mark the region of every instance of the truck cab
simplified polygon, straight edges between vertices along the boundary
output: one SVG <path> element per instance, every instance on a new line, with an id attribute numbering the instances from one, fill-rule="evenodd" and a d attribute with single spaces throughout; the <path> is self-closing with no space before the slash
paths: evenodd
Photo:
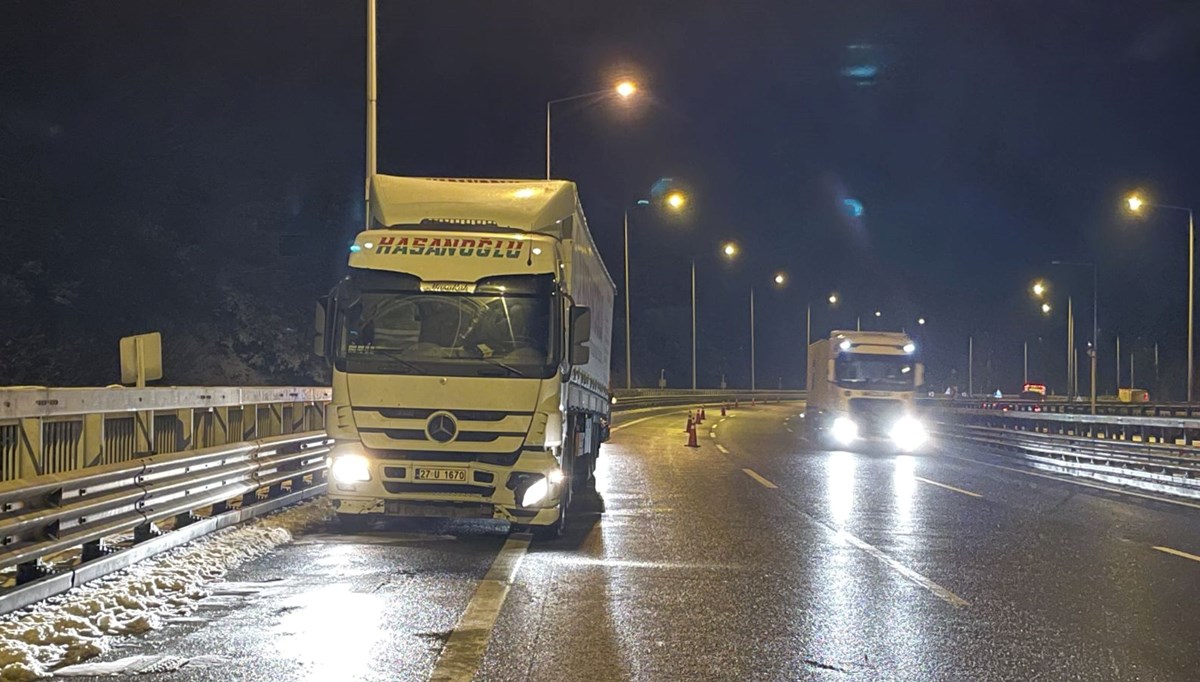
<path id="1" fill-rule="evenodd" d="M 915 399 L 917 389 L 923 384 L 923 367 L 916 359 L 916 343 L 904 333 L 834 330 L 829 337 L 814 342 L 809 348 L 808 391 L 805 420 L 810 439 L 821 446 L 850 447 L 866 444 L 890 444 L 903 451 L 912 452 L 921 449 L 927 441 L 927 431 L 917 413 Z"/>
<path id="2" fill-rule="evenodd" d="M 341 522 L 352 527 L 378 516 L 478 518 L 500 519 L 548 536 L 560 533 L 573 493 L 591 482 L 602 441 L 606 439 L 610 402 L 607 386 L 613 285 L 587 230 L 574 185 L 568 182 L 375 177 L 371 203 L 377 227 L 361 232 L 350 247 L 347 274 L 317 308 L 317 352 L 330 360 L 333 398 L 327 410 L 327 430 L 334 443 L 331 454 L 329 496 Z"/>

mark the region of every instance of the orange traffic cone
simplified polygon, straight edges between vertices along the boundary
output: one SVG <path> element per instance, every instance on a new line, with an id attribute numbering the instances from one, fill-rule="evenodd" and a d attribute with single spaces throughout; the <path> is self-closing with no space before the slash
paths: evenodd
<path id="1" fill-rule="evenodd" d="M 688 439 L 686 447 L 698 448 L 697 435 L 696 430 L 694 424 L 688 431 Z"/>
<path id="2" fill-rule="evenodd" d="M 702 422 L 706 420 L 706 412 L 704 406 L 700 406 L 700 421 Z"/>
<path id="3" fill-rule="evenodd" d="M 722 417 L 727 415 L 727 409 L 725 404 L 722 404 L 720 413 Z"/>
<path id="4" fill-rule="evenodd" d="M 734 408 L 738 408 L 739 406 L 740 401 L 737 399 L 735 399 L 733 406 Z"/>
<path id="5" fill-rule="evenodd" d="M 694 420 L 693 415 L 691 411 L 689 411 L 687 421 L 685 428 L 685 432 L 690 432 L 694 430 Z"/>

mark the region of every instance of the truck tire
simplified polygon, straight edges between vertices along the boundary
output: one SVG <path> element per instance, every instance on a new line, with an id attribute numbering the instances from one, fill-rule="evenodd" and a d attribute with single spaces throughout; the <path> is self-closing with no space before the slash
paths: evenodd
<path id="1" fill-rule="evenodd" d="M 560 514 L 558 518 L 554 523 L 544 526 L 532 526 L 531 529 L 535 539 L 541 541 L 546 541 L 558 539 L 563 535 L 565 528 L 568 508 L 570 503 L 571 493 L 569 485 L 563 485 L 560 494 L 559 504 L 560 506 Z"/>

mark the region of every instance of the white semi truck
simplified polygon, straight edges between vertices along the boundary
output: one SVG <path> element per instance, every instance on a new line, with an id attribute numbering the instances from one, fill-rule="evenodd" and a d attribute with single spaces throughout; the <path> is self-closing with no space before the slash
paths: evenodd
<path id="1" fill-rule="evenodd" d="M 611 400 L 608 388 L 614 284 L 592 240 L 573 182 L 413 178 L 376 175 L 371 183 L 372 228 L 359 233 L 350 249 L 348 274 L 317 307 L 317 349 L 332 365 L 332 400 L 326 416 L 328 434 L 333 438 L 328 494 L 340 520 L 352 528 L 375 516 L 496 518 L 543 536 L 560 535 L 573 494 L 592 482 L 601 442 L 607 439 Z"/>
<path id="2" fill-rule="evenodd" d="M 808 348 L 807 397 L 805 421 L 810 439 L 818 445 L 848 448 L 866 442 L 889 442 L 904 452 L 918 451 L 927 442 L 927 431 L 916 411 L 915 392 L 923 383 L 923 366 L 915 360 L 916 344 L 904 333 L 834 330 L 829 337 L 817 340 Z"/>

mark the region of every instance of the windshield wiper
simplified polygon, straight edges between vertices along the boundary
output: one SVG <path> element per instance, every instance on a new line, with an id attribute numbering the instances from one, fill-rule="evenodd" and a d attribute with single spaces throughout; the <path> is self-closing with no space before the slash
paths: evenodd
<path id="1" fill-rule="evenodd" d="M 422 374 L 422 369 L 410 361 L 402 358 L 397 352 L 377 349 L 373 349 L 370 353 L 362 354 L 367 355 L 383 356 L 399 364 L 408 370 L 413 374 Z"/>
<path id="2" fill-rule="evenodd" d="M 490 365 L 498 367 L 505 370 L 514 376 L 525 377 L 524 373 L 509 365 L 500 361 L 487 358 L 482 359 Z"/>

